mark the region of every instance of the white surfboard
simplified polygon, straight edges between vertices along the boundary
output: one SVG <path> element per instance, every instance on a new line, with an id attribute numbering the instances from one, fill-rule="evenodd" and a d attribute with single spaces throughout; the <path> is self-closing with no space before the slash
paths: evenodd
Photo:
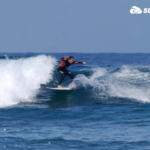
<path id="1" fill-rule="evenodd" d="M 73 90 L 70 88 L 65 87 L 61 88 L 56 88 L 46 87 L 46 88 L 54 90 Z"/>

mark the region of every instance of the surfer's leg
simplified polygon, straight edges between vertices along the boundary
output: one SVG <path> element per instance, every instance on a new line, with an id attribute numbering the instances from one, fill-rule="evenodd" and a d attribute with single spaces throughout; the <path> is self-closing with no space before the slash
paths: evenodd
<path id="1" fill-rule="evenodd" d="M 59 83 L 58 81 L 58 86 L 61 85 L 62 82 L 65 77 L 65 75 L 63 71 L 57 71 L 58 73 L 58 75 L 59 73 L 61 77 L 60 78 Z"/>
<path id="2" fill-rule="evenodd" d="M 73 80 L 74 76 L 72 73 L 72 72 L 70 72 L 70 82 L 74 81 Z"/>
<path id="3" fill-rule="evenodd" d="M 74 77 L 75 76 L 71 73 L 73 72 L 71 72 L 67 70 L 68 71 L 63 72 L 66 73 L 64 74 L 70 77 L 70 82 L 72 82 Z"/>

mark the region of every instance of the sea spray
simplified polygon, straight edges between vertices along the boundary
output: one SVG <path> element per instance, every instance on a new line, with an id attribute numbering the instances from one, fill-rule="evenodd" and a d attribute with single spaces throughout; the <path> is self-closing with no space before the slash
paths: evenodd
<path id="1" fill-rule="evenodd" d="M 120 97 L 125 98 L 132 99 L 136 100 L 140 102 L 150 102 L 150 96 L 149 92 L 150 82 L 150 77 L 149 66 L 144 66 L 144 69 L 145 67 L 147 68 L 147 72 L 145 72 L 141 71 L 143 67 L 143 66 L 131 66 L 125 65 L 121 67 L 119 71 L 116 72 L 111 75 L 111 78 L 109 78 L 107 83 L 109 88 L 109 95 L 115 97 Z"/>
<path id="2" fill-rule="evenodd" d="M 95 98 L 99 101 L 101 101 L 104 97 L 111 100 L 116 97 L 117 98 L 123 98 L 132 99 L 136 101 L 143 102 L 150 102 L 150 96 L 149 92 L 150 82 L 150 75 L 149 66 L 133 66 L 123 65 L 123 66 L 116 70 L 117 71 L 110 72 L 108 71 L 104 68 L 97 68 L 93 69 L 93 74 L 89 76 L 85 76 L 84 74 L 80 74 L 76 76 L 76 77 L 72 84 L 76 84 L 78 88 L 84 88 L 88 90 L 91 96 L 91 97 Z M 89 90 L 88 86 L 89 87 L 91 88 Z"/>
<path id="3" fill-rule="evenodd" d="M 39 89 L 41 84 L 45 84 L 52 80 L 53 76 L 53 71 L 56 64 L 56 59 L 50 56 L 42 55 L 38 55 L 40 56 L 28 57 L 30 58 L 10 59 L 0 60 L 0 77 L 1 81 L 0 86 L 0 107 L 4 107 L 13 105 L 18 103 L 21 102 L 33 101 L 34 98 L 38 92 Z"/>

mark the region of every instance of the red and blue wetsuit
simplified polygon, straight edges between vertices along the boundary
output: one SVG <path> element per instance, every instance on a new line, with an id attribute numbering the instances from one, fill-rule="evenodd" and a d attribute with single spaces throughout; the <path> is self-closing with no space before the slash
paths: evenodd
<path id="1" fill-rule="evenodd" d="M 68 71 L 67 69 L 70 65 L 74 64 L 82 64 L 82 62 L 77 62 L 75 61 L 71 64 L 68 62 L 68 58 L 67 60 L 64 56 L 62 59 L 61 57 L 61 62 L 58 67 L 57 70 L 58 74 L 62 75 L 61 76 L 61 77 L 58 84 L 59 86 L 61 84 L 63 80 L 66 75 L 69 76 L 70 76 L 70 81 L 71 83 L 74 77 L 72 73 L 73 72 Z"/>

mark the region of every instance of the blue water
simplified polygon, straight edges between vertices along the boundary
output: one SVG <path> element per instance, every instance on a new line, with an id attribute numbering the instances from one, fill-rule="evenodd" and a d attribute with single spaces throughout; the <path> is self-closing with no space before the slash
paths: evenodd
<path id="1" fill-rule="evenodd" d="M 115 53 L 101 54 L 89 54 L 75 53 L 69 54 L 65 53 L 61 54 L 56 53 L 50 54 L 34 54 L 36 53 L 22 54 L 17 53 L 15 54 L 0 54 L 0 78 L 1 78 L 0 93 L 0 150 L 24 150 L 29 149 L 34 150 L 45 150 L 49 149 L 56 150 L 91 150 L 95 149 L 112 150 L 130 150 L 128 149 L 143 150 L 150 149 L 150 108 L 150 94 L 149 90 L 150 84 L 150 54 L 119 54 Z M 70 55 L 73 55 L 77 61 L 86 61 L 87 65 L 72 65 L 69 68 L 75 76 L 73 83 L 78 87 L 76 90 L 68 91 L 55 91 L 45 88 L 48 87 L 53 87 L 57 86 L 59 77 L 55 70 L 59 62 L 59 58 Z M 63 84 L 65 86 L 69 86 L 68 77 L 66 77 Z"/>

